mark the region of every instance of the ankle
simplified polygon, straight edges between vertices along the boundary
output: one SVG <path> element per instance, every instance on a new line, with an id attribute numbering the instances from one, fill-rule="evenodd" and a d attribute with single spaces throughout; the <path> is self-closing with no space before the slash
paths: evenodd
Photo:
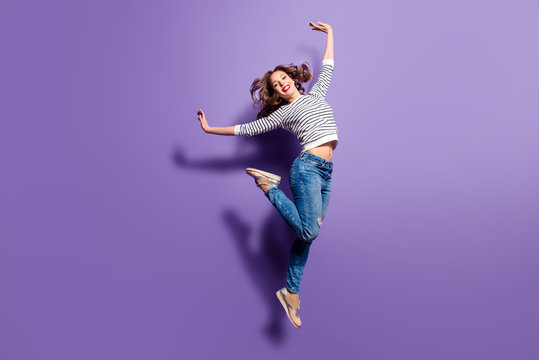
<path id="1" fill-rule="evenodd" d="M 297 305 L 299 301 L 299 294 L 295 293 L 288 292 L 287 296 L 286 297 L 289 302 L 295 305 Z"/>
<path id="2" fill-rule="evenodd" d="M 269 185 L 260 185 L 260 187 L 263 191 L 265 193 L 273 186 Z"/>

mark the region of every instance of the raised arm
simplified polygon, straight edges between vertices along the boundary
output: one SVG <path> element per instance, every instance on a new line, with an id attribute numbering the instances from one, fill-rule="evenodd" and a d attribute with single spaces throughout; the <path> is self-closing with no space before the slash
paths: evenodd
<path id="1" fill-rule="evenodd" d="M 321 31 L 327 34 L 326 47 L 322 63 L 322 67 L 316 83 L 314 84 L 309 92 L 309 94 L 315 95 L 324 98 L 326 96 L 332 76 L 334 67 L 334 60 L 333 33 L 332 29 L 330 25 L 324 23 L 318 22 L 318 25 L 311 22 L 309 24 L 313 27 L 312 31 L 313 30 Z"/>
<path id="2" fill-rule="evenodd" d="M 334 55 L 333 32 L 332 27 L 328 24 L 320 22 L 316 24 L 312 23 L 314 22 L 309 22 L 309 24 L 312 28 L 312 30 L 320 31 L 325 33 L 327 34 L 326 47 L 325 52 L 323 58 L 323 60 L 330 59 L 334 59 Z"/>

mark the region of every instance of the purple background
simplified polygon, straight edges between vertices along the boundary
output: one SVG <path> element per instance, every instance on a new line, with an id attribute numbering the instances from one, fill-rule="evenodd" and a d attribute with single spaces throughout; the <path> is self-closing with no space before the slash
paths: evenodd
<path id="1" fill-rule="evenodd" d="M 539 359 L 539 218 L 539 142 L 538 9 L 536 1 L 334 1 L 225 2 L 221 1 L 5 1 L 0 6 L 1 61 L 0 196 L 0 359 L 271 359 L 280 358 L 435 359 Z M 283 188 L 288 192 L 287 170 L 300 149 L 294 137 L 282 130 L 251 138 L 221 137 L 202 133 L 195 111 L 202 107 L 211 125 L 227 126 L 256 119 L 249 92 L 250 82 L 278 64 L 308 61 L 318 75 L 325 45 L 325 34 L 310 30 L 309 20 L 331 23 L 335 37 L 335 69 L 327 100 L 334 110 L 341 140 L 335 153 L 332 198 L 321 233 L 313 246 L 302 286 L 302 330 L 293 329 L 273 293 L 283 285 L 292 233 L 243 169 L 250 165 L 283 174 Z"/>

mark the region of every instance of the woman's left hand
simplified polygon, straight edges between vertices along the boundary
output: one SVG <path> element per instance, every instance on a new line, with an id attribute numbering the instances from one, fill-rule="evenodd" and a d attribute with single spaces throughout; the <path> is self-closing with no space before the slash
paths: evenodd
<path id="1" fill-rule="evenodd" d="M 309 24 L 312 28 L 312 30 L 323 31 L 321 32 L 328 33 L 332 31 L 332 30 L 331 26 L 328 24 L 324 24 L 326 23 L 319 22 L 316 24 L 312 22 L 309 22 Z"/>

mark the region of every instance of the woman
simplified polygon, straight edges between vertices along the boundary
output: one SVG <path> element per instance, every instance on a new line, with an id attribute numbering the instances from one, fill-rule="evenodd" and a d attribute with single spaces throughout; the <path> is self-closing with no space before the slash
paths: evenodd
<path id="1" fill-rule="evenodd" d="M 296 233 L 296 238 L 292 246 L 289 259 L 286 286 L 277 291 L 276 295 L 283 306 L 289 319 L 297 329 L 302 325 L 298 312 L 300 303 L 299 296 L 300 284 L 312 241 L 316 238 L 325 215 L 330 197 L 332 169 L 332 154 L 338 143 L 337 130 L 331 107 L 324 101 L 333 72 L 334 65 L 333 54 L 333 32 L 331 26 L 320 22 L 316 24 L 309 22 L 311 29 L 327 33 L 327 40 L 323 63 L 318 79 L 308 94 L 304 94 L 302 83 L 311 79 L 312 75 L 306 63 L 296 66 L 279 65 L 273 71 L 269 71 L 262 77 L 255 80 L 251 86 L 251 95 L 255 103 L 262 103 L 262 108 L 255 121 L 246 124 L 224 127 L 212 127 L 208 125 L 203 111 L 198 109 L 198 119 L 204 131 L 211 134 L 226 135 L 252 136 L 281 127 L 293 132 L 298 138 L 302 147 L 302 151 L 292 164 L 289 176 L 290 187 L 294 198 L 293 202 L 277 187 L 280 182 L 280 176 L 253 168 L 247 168 L 245 172 L 254 177 L 256 184 L 277 209 L 288 224 Z M 258 91 L 258 99 L 254 96 Z"/>

